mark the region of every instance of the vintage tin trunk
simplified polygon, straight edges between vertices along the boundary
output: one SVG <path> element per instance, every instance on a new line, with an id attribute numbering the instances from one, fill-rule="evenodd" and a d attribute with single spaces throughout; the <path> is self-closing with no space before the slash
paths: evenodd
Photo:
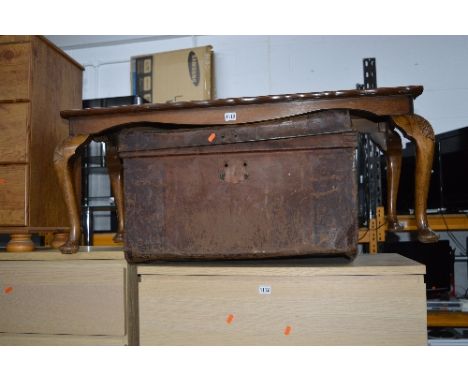
<path id="1" fill-rule="evenodd" d="M 356 134 L 352 129 L 348 111 L 325 111 L 278 120 L 239 125 L 200 127 L 181 125 L 159 125 L 125 128 L 119 134 L 119 154 L 123 161 L 124 171 L 125 225 L 125 248 L 127 259 L 131 262 L 161 260 L 270 258 L 292 256 L 328 256 L 343 255 L 351 259 L 356 255 L 358 229 L 357 222 L 357 191 L 355 165 Z"/>

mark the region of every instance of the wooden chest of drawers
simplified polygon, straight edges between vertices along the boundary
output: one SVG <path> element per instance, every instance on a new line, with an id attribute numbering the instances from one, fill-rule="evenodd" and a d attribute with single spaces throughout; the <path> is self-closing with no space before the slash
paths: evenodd
<path id="1" fill-rule="evenodd" d="M 36 36 L 0 36 L 0 233 L 8 233 L 12 236 L 7 248 L 12 251 L 32 249 L 30 233 L 51 231 L 58 232 L 66 230 L 67 219 L 65 206 L 53 165 L 53 157 L 55 146 L 68 136 L 68 125 L 60 116 L 60 110 L 81 107 L 82 93 L 82 67 L 76 62 L 44 38 Z"/>

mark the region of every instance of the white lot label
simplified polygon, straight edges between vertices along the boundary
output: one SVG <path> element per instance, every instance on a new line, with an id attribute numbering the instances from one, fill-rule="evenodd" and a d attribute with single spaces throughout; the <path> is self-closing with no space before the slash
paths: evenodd
<path id="1" fill-rule="evenodd" d="M 237 119 L 236 112 L 228 112 L 230 113 L 225 113 L 224 116 L 225 121 L 235 121 Z"/>
<path id="2" fill-rule="evenodd" d="M 259 293 L 260 294 L 271 294 L 272 289 L 271 286 L 267 285 L 261 285 L 258 287 Z"/>

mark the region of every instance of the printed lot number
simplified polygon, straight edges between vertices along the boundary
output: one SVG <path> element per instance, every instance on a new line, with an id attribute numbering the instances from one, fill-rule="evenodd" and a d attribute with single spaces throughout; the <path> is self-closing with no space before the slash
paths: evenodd
<path id="1" fill-rule="evenodd" d="M 267 285 L 260 285 L 258 288 L 259 294 L 271 294 L 272 289 L 271 286 Z"/>
<path id="2" fill-rule="evenodd" d="M 236 112 L 228 112 L 230 113 L 225 113 L 224 116 L 225 121 L 235 121 L 237 119 Z"/>

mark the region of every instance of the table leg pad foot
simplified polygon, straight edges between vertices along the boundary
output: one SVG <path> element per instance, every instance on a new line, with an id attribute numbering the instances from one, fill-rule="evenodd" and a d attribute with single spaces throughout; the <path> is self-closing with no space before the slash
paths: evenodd
<path id="1" fill-rule="evenodd" d="M 439 240 L 439 236 L 433 231 L 429 228 L 424 228 L 426 229 L 418 230 L 418 240 L 423 243 L 433 243 L 438 241 Z"/>
<path id="2" fill-rule="evenodd" d="M 403 225 L 398 222 L 398 220 L 390 220 L 389 218 L 387 225 L 387 230 L 391 232 L 396 232 L 403 231 L 404 227 Z"/>
<path id="3" fill-rule="evenodd" d="M 59 248 L 62 254 L 73 254 L 78 252 L 79 248 L 79 243 L 75 241 L 67 241 L 66 243 Z"/>
<path id="4" fill-rule="evenodd" d="M 116 243 L 123 243 L 124 239 L 124 235 L 123 232 L 118 232 L 118 234 L 117 232 L 113 238 L 113 242 Z"/>

